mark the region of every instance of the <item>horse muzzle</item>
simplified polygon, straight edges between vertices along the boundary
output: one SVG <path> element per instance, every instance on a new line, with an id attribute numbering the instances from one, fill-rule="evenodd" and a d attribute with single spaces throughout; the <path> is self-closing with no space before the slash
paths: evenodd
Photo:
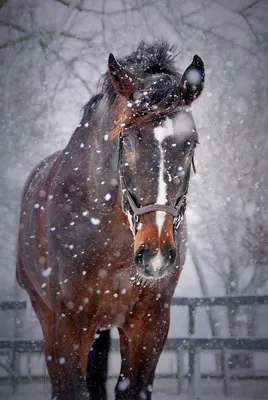
<path id="1" fill-rule="evenodd" d="M 134 257 L 134 261 L 137 269 L 140 274 L 146 278 L 153 278 L 158 279 L 164 277 L 170 270 L 174 264 L 176 257 L 176 249 L 174 246 L 170 245 L 167 246 L 164 251 L 160 251 L 154 252 L 147 244 L 142 244 L 135 253 Z"/>

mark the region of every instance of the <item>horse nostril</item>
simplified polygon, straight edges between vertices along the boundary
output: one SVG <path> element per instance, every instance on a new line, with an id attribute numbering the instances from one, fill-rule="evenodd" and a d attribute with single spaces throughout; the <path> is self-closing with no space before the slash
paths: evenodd
<path id="1" fill-rule="evenodd" d="M 176 251 L 175 247 L 171 246 L 173 247 L 170 246 L 168 250 L 166 251 L 165 258 L 168 263 L 168 264 L 173 265 L 175 261 L 176 257 Z"/>
<path id="2" fill-rule="evenodd" d="M 135 264 L 138 265 L 143 265 L 149 262 L 150 258 L 150 252 L 148 248 L 149 247 L 145 245 L 141 245 L 139 249 L 136 252 L 134 259 Z"/>

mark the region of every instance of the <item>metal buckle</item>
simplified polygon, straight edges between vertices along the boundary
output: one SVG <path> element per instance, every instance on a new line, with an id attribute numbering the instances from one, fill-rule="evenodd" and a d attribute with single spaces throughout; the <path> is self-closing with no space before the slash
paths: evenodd
<path id="1" fill-rule="evenodd" d="M 175 218 L 174 219 L 174 230 L 177 231 L 177 229 L 178 229 L 180 225 L 183 220 L 183 215 L 181 214 L 177 214 L 179 215 Z"/>

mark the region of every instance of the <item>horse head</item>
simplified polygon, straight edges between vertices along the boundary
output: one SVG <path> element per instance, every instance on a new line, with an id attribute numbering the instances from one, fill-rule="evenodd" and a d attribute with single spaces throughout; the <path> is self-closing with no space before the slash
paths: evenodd
<path id="1" fill-rule="evenodd" d="M 191 64 L 185 71 L 182 76 L 175 70 L 169 55 L 157 60 L 155 65 L 150 64 L 146 65 L 146 60 L 141 61 L 142 67 L 133 69 L 127 67 L 129 60 L 124 58 L 125 66 L 117 61 L 111 53 L 108 64 L 111 81 L 116 93 L 115 110 L 115 126 L 110 134 L 111 138 L 118 136 L 118 164 L 123 211 L 127 214 L 134 239 L 134 262 L 140 274 L 146 278 L 161 278 L 170 272 L 176 263 L 177 253 L 176 238 L 184 223 L 181 224 L 186 206 L 186 196 L 188 188 L 195 147 L 198 142 L 198 136 L 190 107 L 192 102 L 201 94 L 204 84 L 204 64 L 200 57 L 195 55 Z"/>

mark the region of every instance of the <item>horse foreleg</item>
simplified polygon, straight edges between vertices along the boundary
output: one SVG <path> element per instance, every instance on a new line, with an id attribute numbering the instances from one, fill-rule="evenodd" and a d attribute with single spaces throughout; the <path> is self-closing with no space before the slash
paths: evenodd
<path id="1" fill-rule="evenodd" d="M 123 329 L 119 329 L 120 336 L 121 356 L 122 360 L 121 367 L 120 376 L 116 386 L 115 392 L 117 400 L 149 400 L 151 399 L 155 370 L 160 356 L 166 341 L 169 327 L 169 308 L 168 310 L 158 304 L 157 309 L 147 312 L 148 315 L 138 316 L 133 315 L 129 320 L 127 324 Z"/>
<path id="2" fill-rule="evenodd" d="M 66 315 L 62 314 L 58 316 L 49 308 L 45 304 L 39 296 L 30 296 L 33 305 L 42 327 L 44 338 L 44 352 L 46 360 L 47 369 L 51 379 L 52 389 L 52 399 L 59 400 L 77 400 L 88 399 L 89 396 L 86 384 L 87 358 L 89 349 L 93 341 L 93 337 L 94 333 L 85 332 L 77 329 L 73 322 L 71 315 Z"/>
<path id="3" fill-rule="evenodd" d="M 106 385 L 108 366 L 108 356 L 110 344 L 110 330 L 105 331 L 97 331 L 97 336 L 98 336 L 94 342 L 92 347 L 89 352 L 88 358 L 87 377 L 87 385 L 89 392 L 90 396 L 90 400 L 107 400 Z"/>

